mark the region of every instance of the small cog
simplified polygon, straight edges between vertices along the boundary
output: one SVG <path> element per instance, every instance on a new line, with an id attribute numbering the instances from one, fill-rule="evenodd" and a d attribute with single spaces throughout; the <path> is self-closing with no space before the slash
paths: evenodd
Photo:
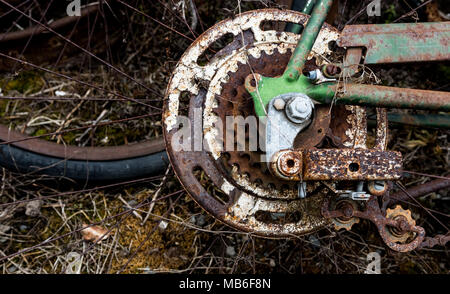
<path id="1" fill-rule="evenodd" d="M 353 225 L 359 223 L 360 219 L 356 217 L 347 218 L 343 217 L 338 217 L 340 218 L 333 218 L 332 220 L 332 224 L 333 224 L 336 231 L 343 229 L 350 231 Z M 359 210 L 358 205 L 356 202 L 349 199 L 341 199 L 336 201 L 336 202 L 331 204 L 331 210 L 336 210 L 343 209 L 346 205 L 350 205 L 353 209 L 354 210 Z"/>
<path id="2" fill-rule="evenodd" d="M 403 219 L 405 221 L 411 226 L 415 226 L 416 224 L 415 220 L 412 218 L 411 211 L 403 209 L 399 204 L 395 208 L 386 210 L 386 218 L 397 220 Z M 397 228 L 393 227 L 389 227 L 387 231 L 391 240 L 396 243 L 404 243 L 411 237 L 413 237 L 414 232 L 402 232 Z"/>

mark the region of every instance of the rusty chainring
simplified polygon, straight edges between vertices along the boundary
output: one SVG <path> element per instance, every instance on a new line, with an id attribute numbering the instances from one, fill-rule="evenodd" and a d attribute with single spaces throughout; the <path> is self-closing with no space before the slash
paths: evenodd
<path id="1" fill-rule="evenodd" d="M 282 73 L 300 36 L 295 34 L 262 29 L 263 23 L 281 21 L 305 24 L 309 16 L 297 12 L 273 9 L 266 9 L 248 12 L 216 24 L 196 40 L 183 55 L 176 68 L 167 89 L 163 116 L 165 137 L 168 154 L 177 175 L 187 191 L 205 210 L 221 221 L 237 229 L 269 237 L 284 237 L 311 233 L 329 224 L 330 220 L 321 216 L 321 206 L 325 198 L 333 196 L 331 191 L 318 182 L 308 182 L 306 189 L 309 197 L 299 199 L 297 185 L 274 178 L 259 159 L 261 151 L 223 151 L 220 147 L 227 139 L 218 135 L 226 116 L 254 116 L 253 102 L 244 86 L 245 77 L 253 72 L 269 76 L 276 76 Z M 297 136 L 293 147 L 318 148 L 324 146 L 336 148 L 367 148 L 366 141 L 367 133 L 365 108 L 353 106 L 334 106 L 330 113 L 330 107 L 317 105 L 314 118 L 309 128 Z M 331 54 L 328 44 L 339 37 L 338 31 L 325 23 L 321 31 L 308 61 L 308 67 L 315 68 L 326 63 Z M 198 59 L 217 40 L 229 33 L 233 34 L 233 41 L 221 50 L 205 65 L 199 65 Z M 387 125 L 385 110 L 378 110 L 377 140 L 374 149 L 386 150 Z M 198 126 L 198 108 L 201 108 L 202 132 L 193 126 L 185 136 L 179 135 L 184 125 Z M 197 149 L 191 138 L 204 138 L 205 148 Z M 190 150 L 180 150 L 179 143 L 189 146 Z M 209 178 L 205 184 L 204 177 Z"/>

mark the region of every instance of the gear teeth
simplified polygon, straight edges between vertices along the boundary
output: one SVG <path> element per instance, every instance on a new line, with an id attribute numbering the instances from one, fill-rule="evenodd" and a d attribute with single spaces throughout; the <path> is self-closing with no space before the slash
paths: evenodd
<path id="1" fill-rule="evenodd" d="M 347 223 L 343 223 L 338 221 L 339 220 L 334 219 L 332 220 L 334 227 L 335 230 L 338 231 L 342 229 L 349 231 L 351 230 L 353 225 L 359 223 L 361 219 L 354 217 L 351 222 Z"/>
<path id="2" fill-rule="evenodd" d="M 271 77 L 277 76 L 283 73 L 284 69 L 288 62 L 292 53 L 291 51 L 281 54 L 276 48 L 270 55 L 265 52 L 261 52 L 260 56 L 248 56 L 248 63 L 238 63 L 238 69 L 235 71 L 229 71 L 227 81 L 221 84 L 221 92 L 216 98 L 219 102 L 217 107 L 212 110 L 225 124 L 226 116 L 243 116 L 244 118 L 254 114 L 254 105 L 253 100 L 245 88 L 245 77 L 249 75 L 253 71 Z M 274 187 L 280 191 L 286 184 L 291 189 L 295 189 L 295 183 L 280 180 L 272 175 L 265 164 L 260 162 L 260 158 L 261 152 L 239 151 L 227 151 L 230 156 L 226 164 L 226 168 L 231 171 L 233 166 L 236 165 L 240 174 L 246 174 L 251 182 L 255 183 L 259 182 L 263 188 L 267 188 Z M 250 134 L 249 133 L 246 131 L 245 136 L 247 142 Z M 247 151 L 249 146 L 245 146 Z"/>
<path id="3" fill-rule="evenodd" d="M 395 208 L 388 208 L 386 211 L 386 217 L 392 219 L 394 219 L 399 216 L 403 216 L 407 221 L 410 226 L 415 226 L 416 224 L 415 220 L 412 218 L 412 214 L 410 210 L 408 209 L 403 209 L 401 205 L 396 205 Z M 402 243 L 406 242 L 408 239 L 413 233 L 411 232 L 406 233 L 402 235 L 395 234 L 390 228 L 388 231 L 390 233 L 390 237 L 393 242 Z"/>
<path id="4" fill-rule="evenodd" d="M 360 222 L 360 219 L 357 217 L 353 217 L 345 221 L 338 218 L 333 218 L 332 221 L 335 230 L 338 231 L 342 229 L 349 231 L 352 229 L 352 226 Z M 345 200 L 341 199 L 336 202 L 331 208 L 334 209 L 342 202 L 350 203 L 355 211 L 358 209 L 357 203 L 353 201 L 349 200 Z"/>
<path id="5" fill-rule="evenodd" d="M 396 205 L 395 208 L 391 209 L 389 207 L 386 211 L 386 217 L 389 218 L 394 218 L 398 216 L 404 216 L 407 220 L 410 225 L 415 225 L 416 223 L 414 219 L 412 218 L 412 214 L 410 210 L 408 209 L 403 209 L 401 205 Z"/>

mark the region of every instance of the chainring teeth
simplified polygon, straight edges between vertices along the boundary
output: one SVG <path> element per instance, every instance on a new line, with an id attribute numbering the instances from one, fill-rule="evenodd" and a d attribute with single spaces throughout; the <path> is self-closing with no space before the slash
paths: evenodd
<path id="1" fill-rule="evenodd" d="M 233 116 L 243 116 L 244 118 L 250 115 L 255 115 L 253 100 L 245 87 L 245 77 L 253 72 L 273 77 L 280 75 L 284 69 L 282 65 L 287 64 L 293 50 L 289 50 L 282 56 L 278 49 L 274 49 L 271 55 L 263 51 L 258 58 L 251 56 L 248 57 L 248 64 L 238 63 L 239 70 L 233 72 L 231 71 L 227 73 L 229 80 L 225 83 L 221 83 L 222 91 L 220 95 L 215 95 L 218 102 L 218 107 L 214 108 L 213 112 L 221 118 L 222 122 L 225 122 L 225 117 L 230 115 Z M 250 152 L 247 144 L 244 151 L 235 151 L 227 152 L 230 156 L 226 165 L 229 171 L 234 166 L 239 167 L 239 172 L 247 176 L 249 180 L 259 186 L 268 188 L 273 186 L 277 189 L 281 189 L 287 186 L 291 189 L 295 189 L 295 184 L 287 181 L 281 181 L 272 176 L 265 163 L 260 163 L 260 157 L 263 153 L 259 151 Z M 277 67 L 269 67 L 268 59 L 272 60 L 273 64 L 277 64 Z M 245 135 L 246 140 L 250 136 L 246 128 Z M 237 134 L 234 134 L 236 142 Z"/>
<path id="2" fill-rule="evenodd" d="M 247 61 L 255 63 L 255 70 L 269 76 L 281 75 L 284 68 L 280 67 L 279 71 L 269 71 L 271 65 L 275 63 L 286 64 L 300 36 L 290 33 L 271 31 L 263 31 L 260 27 L 261 21 L 281 21 L 305 24 L 308 16 L 296 12 L 271 9 L 244 13 L 231 20 L 222 21 L 199 37 L 183 55 L 172 75 L 166 94 L 163 119 L 167 149 L 178 176 L 190 194 L 200 202 L 205 209 L 224 222 L 245 231 L 250 231 L 261 235 L 274 237 L 298 235 L 310 233 L 326 226 L 330 222 L 319 214 L 324 195 L 319 193 L 313 197 L 299 199 L 297 190 L 291 189 L 285 193 L 280 191 L 285 183 L 270 185 L 274 178 L 268 171 L 258 166 L 259 157 L 257 152 L 226 153 L 217 151 L 215 143 L 217 131 L 217 117 L 229 115 L 249 115 L 254 113 L 252 99 L 243 86 L 245 81 L 245 76 L 240 82 L 240 87 L 226 86 L 240 68 L 245 68 Z M 227 195 L 233 195 L 234 202 L 229 205 L 226 212 L 217 212 L 215 206 L 204 199 L 213 197 L 212 195 L 195 193 L 201 190 L 201 184 L 189 175 L 184 175 L 186 163 L 199 156 L 189 157 L 191 153 L 185 155 L 175 154 L 171 147 L 171 139 L 178 129 L 177 118 L 179 114 L 180 94 L 184 91 L 190 92 L 198 102 L 201 87 L 207 88 L 206 95 L 203 99 L 203 115 L 204 137 L 208 150 L 208 155 L 216 167 L 211 181 Z M 237 46 L 226 55 L 211 59 L 213 63 L 202 66 L 197 65 L 197 58 L 216 40 L 230 32 L 236 37 L 249 29 L 254 34 L 254 44 L 246 44 L 245 48 Z M 258 211 L 281 213 L 297 211 L 302 214 L 301 221 L 278 224 L 269 224 L 257 219 L 256 215 Z M 310 57 L 324 55 L 329 51 L 328 41 L 335 41 L 340 34 L 326 23 L 319 36 Z M 224 161 L 230 163 L 234 161 L 245 161 L 245 164 L 231 164 L 228 172 L 230 176 L 223 174 L 223 168 L 219 167 Z M 256 178 L 254 170 L 259 170 L 260 176 Z M 259 59 L 268 59 L 258 66 Z M 239 102 L 237 98 L 246 99 Z M 225 178 L 234 180 L 229 182 Z M 202 85 L 197 81 L 203 81 Z"/>

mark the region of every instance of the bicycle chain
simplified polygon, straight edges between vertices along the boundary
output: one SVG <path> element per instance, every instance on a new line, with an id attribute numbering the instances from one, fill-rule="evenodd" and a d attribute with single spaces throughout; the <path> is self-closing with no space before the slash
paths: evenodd
<path id="1" fill-rule="evenodd" d="M 415 249 L 430 248 L 438 245 L 445 246 L 447 242 L 450 242 L 450 233 L 443 235 L 437 235 L 433 237 L 425 237 L 425 230 L 421 227 L 415 225 L 415 221 L 411 217 L 411 211 L 402 209 L 399 205 L 396 208 L 389 210 L 389 213 L 383 214 L 381 207 L 376 196 L 372 196 L 366 203 L 366 209 L 362 210 L 354 209 L 359 206 L 345 205 L 341 206 L 339 209 L 329 210 L 330 202 L 328 198 L 324 201 L 322 208 L 322 214 L 325 218 L 334 219 L 343 219 L 350 220 L 354 218 L 371 220 L 376 225 L 381 237 L 388 247 L 396 251 L 403 252 L 411 251 Z M 410 233 L 415 233 L 415 237 L 411 241 L 407 242 Z M 396 230 L 397 234 L 392 232 Z M 401 218 L 396 217 L 401 216 Z"/>

